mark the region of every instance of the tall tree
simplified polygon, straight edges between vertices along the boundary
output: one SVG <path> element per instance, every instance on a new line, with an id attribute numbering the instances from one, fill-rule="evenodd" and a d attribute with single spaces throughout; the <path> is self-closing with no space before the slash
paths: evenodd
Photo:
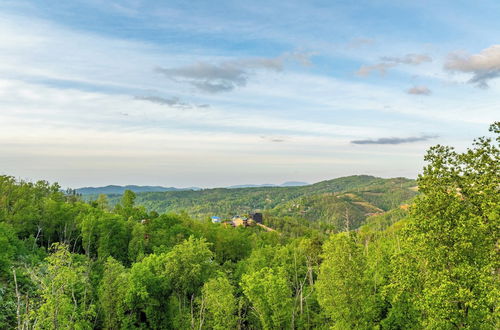
<path id="1" fill-rule="evenodd" d="M 109 203 L 107 195 L 103 194 L 99 194 L 98 199 L 97 197 L 96 203 L 97 207 L 102 210 L 108 210 L 109 208 Z"/>
<path id="2" fill-rule="evenodd" d="M 319 302 L 326 314 L 331 320 L 333 329 L 365 329 L 375 326 L 374 322 L 376 318 L 374 306 L 375 297 L 366 274 L 367 267 L 363 247 L 357 240 L 357 233 L 340 233 L 332 236 L 324 245 L 323 261 L 321 265 L 317 283 L 318 297 Z"/>
<path id="3" fill-rule="evenodd" d="M 232 329 L 236 328 L 237 320 L 236 313 L 238 305 L 237 300 L 234 295 L 235 293 L 235 289 L 226 276 L 222 274 L 217 277 L 211 279 L 205 283 L 202 289 L 202 296 L 201 301 L 199 327 L 200 329 L 208 327 L 217 330 Z"/>
<path id="4" fill-rule="evenodd" d="M 109 329 L 122 329 L 133 324 L 133 320 L 127 304 L 126 297 L 129 287 L 129 272 L 120 263 L 111 257 L 109 257 L 106 262 L 104 268 L 104 272 L 99 289 L 99 298 L 101 314 L 104 321 L 104 328 Z"/>
<path id="5" fill-rule="evenodd" d="M 288 284 L 287 277 L 284 270 L 280 268 L 276 270 L 267 267 L 263 267 L 260 271 L 243 275 L 241 285 L 244 293 L 250 302 L 253 310 L 260 322 L 260 326 L 264 329 L 281 329 L 290 328 L 292 323 L 293 308 L 292 299 L 292 292 Z"/>
<path id="6" fill-rule="evenodd" d="M 191 311 L 191 317 L 193 322 L 195 316 L 193 308 L 195 297 L 199 295 L 201 288 L 206 281 L 212 276 L 215 269 L 214 256 L 210 250 L 207 242 L 203 239 L 198 239 L 191 237 L 182 243 L 177 245 L 166 255 L 165 262 L 166 273 L 170 280 L 173 289 L 179 300 L 180 305 L 183 309 L 189 307 Z"/>
<path id="7" fill-rule="evenodd" d="M 53 245 L 54 252 L 47 259 L 47 267 L 46 272 L 35 276 L 38 280 L 41 290 L 40 294 L 42 301 L 41 305 L 35 313 L 35 327 L 42 329 L 91 329 L 95 315 L 95 306 L 92 301 L 92 289 L 90 284 L 88 259 L 82 256 L 74 255 L 69 252 L 67 246 L 57 243 Z"/>
<path id="8" fill-rule="evenodd" d="M 425 158 L 428 163 L 418 181 L 420 194 L 411 210 L 411 221 L 404 231 L 404 242 L 400 253 L 396 258 L 394 278 L 394 304 L 405 302 L 418 314 L 415 318 L 423 327 L 445 329 L 497 329 L 499 325 L 498 303 L 500 299 L 499 275 L 500 257 L 498 245 L 500 234 L 500 122 L 491 126 L 490 131 L 497 134 L 496 140 L 484 137 L 475 140 L 472 148 L 462 153 L 456 152 L 453 148 L 439 145 L 431 148 Z"/>

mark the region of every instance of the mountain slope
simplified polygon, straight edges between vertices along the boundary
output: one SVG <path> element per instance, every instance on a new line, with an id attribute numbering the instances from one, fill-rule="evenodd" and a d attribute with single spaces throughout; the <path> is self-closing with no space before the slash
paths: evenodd
<path id="1" fill-rule="evenodd" d="M 286 203 L 281 204 L 265 213 L 268 217 L 286 219 L 294 219 L 294 221 L 304 224 L 308 223 L 308 226 L 329 228 L 337 230 L 355 229 L 364 224 L 367 218 L 385 214 L 388 210 L 397 209 L 401 205 L 416 195 L 415 191 L 407 187 L 397 184 L 393 186 L 390 181 L 384 185 L 360 188 L 355 191 L 336 193 L 321 193 L 297 198 Z"/>
<path id="2" fill-rule="evenodd" d="M 341 228 L 344 221 L 346 210 L 352 223 L 351 227 L 356 228 L 370 215 L 381 213 L 398 206 L 404 201 L 416 195 L 415 191 L 410 188 L 415 186 L 415 181 L 404 178 L 385 179 L 364 175 L 333 179 L 306 186 L 241 188 L 231 189 L 226 188 L 206 189 L 198 191 L 175 191 L 138 193 L 136 203 L 151 211 L 164 212 L 178 212 L 185 211 L 193 217 L 202 218 L 213 215 L 217 215 L 226 218 L 236 214 L 246 214 L 257 210 L 264 211 L 271 217 L 290 217 L 309 222 L 328 223 L 335 228 Z M 109 197 L 112 204 L 116 204 L 122 196 L 114 195 Z"/>

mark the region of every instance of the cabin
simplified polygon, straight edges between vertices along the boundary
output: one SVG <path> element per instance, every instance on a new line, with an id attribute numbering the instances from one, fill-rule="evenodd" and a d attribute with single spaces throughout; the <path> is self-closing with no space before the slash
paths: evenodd
<path id="1" fill-rule="evenodd" d="M 214 223 L 221 223 L 221 218 L 217 216 L 212 216 L 211 218 L 211 222 Z"/>
<path id="2" fill-rule="evenodd" d="M 238 215 L 237 215 L 232 218 L 232 223 L 234 227 L 236 227 L 241 226 L 246 227 L 249 225 L 248 220 L 246 217 L 242 217 Z"/>
<path id="3" fill-rule="evenodd" d="M 257 223 L 262 224 L 263 222 L 263 214 L 259 212 L 255 212 L 255 213 L 250 214 L 250 219 L 251 219 Z"/>

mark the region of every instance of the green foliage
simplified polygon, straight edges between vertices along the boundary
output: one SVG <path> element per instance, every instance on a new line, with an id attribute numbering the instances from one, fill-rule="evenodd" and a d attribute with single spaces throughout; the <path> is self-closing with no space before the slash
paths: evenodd
<path id="1" fill-rule="evenodd" d="M 97 258 L 104 260 L 111 256 L 123 262 L 128 262 L 127 250 L 123 247 L 127 247 L 129 242 L 129 232 L 126 223 L 120 215 L 99 211 L 96 210 L 87 214 L 81 216 L 79 225 L 81 230 L 83 248 L 88 256 L 92 258 Z"/>
<path id="2" fill-rule="evenodd" d="M 227 329 L 232 329 L 236 328 L 237 320 L 236 313 L 238 304 L 235 295 L 235 289 L 226 276 L 220 275 L 217 277 L 211 279 L 205 283 L 202 289 L 202 294 L 201 311 L 202 317 L 200 321 L 202 326 L 208 327 L 212 329 L 222 330 Z"/>
<path id="3" fill-rule="evenodd" d="M 119 214 L 126 220 L 132 219 L 137 220 L 144 219 L 147 215 L 143 207 L 135 207 L 136 194 L 130 190 L 126 190 L 121 198 L 121 202 L 115 205 L 115 213 Z M 103 202 L 101 197 L 101 202 L 97 201 L 98 205 Z"/>
<path id="4" fill-rule="evenodd" d="M 141 223 L 133 223 L 132 226 L 131 238 L 128 247 L 128 256 L 130 263 L 141 261 L 145 257 L 147 248 L 149 247 L 148 235 L 146 232 L 146 226 Z"/>
<path id="5" fill-rule="evenodd" d="M 117 261 L 111 257 L 109 257 L 106 262 L 104 268 L 104 272 L 99 289 L 99 298 L 101 314 L 103 321 L 103 325 L 105 329 L 121 329 L 126 328 L 132 325 L 133 321 L 130 316 L 126 298 L 128 293 L 130 280 L 128 271 Z"/>
<path id="6" fill-rule="evenodd" d="M 139 262 L 134 263 L 130 270 L 128 289 L 126 295 L 126 301 L 129 309 L 130 319 L 129 323 L 136 325 L 143 324 L 150 328 L 158 329 L 169 328 L 171 323 L 165 311 L 168 310 L 170 296 L 172 292 L 170 279 L 167 275 L 165 260 L 166 254 L 155 255 L 157 254 L 151 254 Z"/>
<path id="7" fill-rule="evenodd" d="M 54 251 L 47 259 L 47 268 L 42 270 L 40 277 L 36 276 L 40 286 L 41 305 L 34 314 L 35 319 L 34 324 L 36 329 L 56 329 L 65 328 L 92 329 L 92 322 L 95 317 L 95 307 L 92 301 L 92 290 L 89 279 L 89 261 L 77 255 L 73 255 L 68 251 L 67 246 L 59 244 L 53 244 Z"/>
<path id="8" fill-rule="evenodd" d="M 500 225 L 500 152 L 499 148 L 500 136 L 495 141 L 489 138 L 480 138 L 474 141 L 474 147 L 461 154 L 449 147 L 439 146 L 431 148 L 425 158 L 428 163 L 418 181 L 422 195 L 418 197 L 411 211 L 411 220 L 404 232 L 404 243 L 396 264 L 397 271 L 394 275 L 396 291 L 395 300 L 404 298 L 418 314 L 418 320 L 423 327 L 447 329 L 451 328 L 488 329 L 497 328 L 499 323 L 498 313 L 494 312 L 500 299 L 500 290 L 497 271 L 500 267 L 498 248 L 498 241 Z M 500 123 L 490 129 L 499 134 Z M 412 296 L 405 296 L 404 291 L 409 291 Z"/>
<path id="9" fill-rule="evenodd" d="M 204 282 L 212 275 L 215 270 L 215 265 L 213 261 L 214 256 L 207 243 L 204 239 L 196 239 L 192 237 L 182 243 L 175 246 L 166 256 L 164 261 L 167 275 L 170 279 L 173 290 L 180 296 L 184 303 L 184 298 L 189 299 L 194 295 L 198 294 Z"/>
<path id="10" fill-rule="evenodd" d="M 272 329 L 287 328 L 291 326 L 293 313 L 292 302 L 292 292 L 289 286 L 284 270 L 280 268 L 276 270 L 266 267 L 258 271 L 253 273 L 243 275 L 241 285 L 245 295 L 252 305 L 254 311 L 260 322 L 260 326 L 264 329 Z"/>
<path id="11" fill-rule="evenodd" d="M 102 194 L 100 194 L 97 199 L 96 202 L 96 207 L 99 209 L 104 210 L 108 210 L 109 208 L 109 203 L 108 198 L 106 195 Z"/>
<path id="12" fill-rule="evenodd" d="M 151 251 L 165 252 L 168 251 L 176 245 L 182 242 L 194 234 L 194 231 L 192 227 L 189 223 L 190 220 L 185 217 L 173 214 L 165 214 L 144 223 L 146 234 L 149 236 L 147 240 Z"/>
<path id="13" fill-rule="evenodd" d="M 358 241 L 356 233 L 341 233 L 332 236 L 324 245 L 323 261 L 321 266 L 317 284 L 319 302 L 325 313 L 332 322 L 332 327 L 336 329 L 369 329 L 373 327 L 377 318 L 376 297 L 372 284 L 367 276 L 367 262 L 363 247 Z"/>
<path id="14" fill-rule="evenodd" d="M 10 272 L 10 266 L 20 244 L 16 236 L 12 227 L 4 223 L 0 223 L 0 275 Z"/>

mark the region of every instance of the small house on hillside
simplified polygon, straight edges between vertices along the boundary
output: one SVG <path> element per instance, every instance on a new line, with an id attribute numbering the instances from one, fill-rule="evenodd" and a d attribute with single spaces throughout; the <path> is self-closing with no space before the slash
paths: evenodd
<path id="1" fill-rule="evenodd" d="M 238 215 L 237 215 L 232 218 L 232 220 L 233 226 L 238 227 L 238 226 L 242 226 L 247 227 L 248 225 L 248 219 L 246 217 L 242 217 Z"/>
<path id="2" fill-rule="evenodd" d="M 217 216 L 212 216 L 211 219 L 212 223 L 221 223 L 221 218 Z"/>
<path id="3" fill-rule="evenodd" d="M 250 218 L 256 222 L 257 223 L 258 223 L 262 224 L 263 222 L 263 214 L 259 212 L 255 212 L 255 213 L 250 214 Z"/>

